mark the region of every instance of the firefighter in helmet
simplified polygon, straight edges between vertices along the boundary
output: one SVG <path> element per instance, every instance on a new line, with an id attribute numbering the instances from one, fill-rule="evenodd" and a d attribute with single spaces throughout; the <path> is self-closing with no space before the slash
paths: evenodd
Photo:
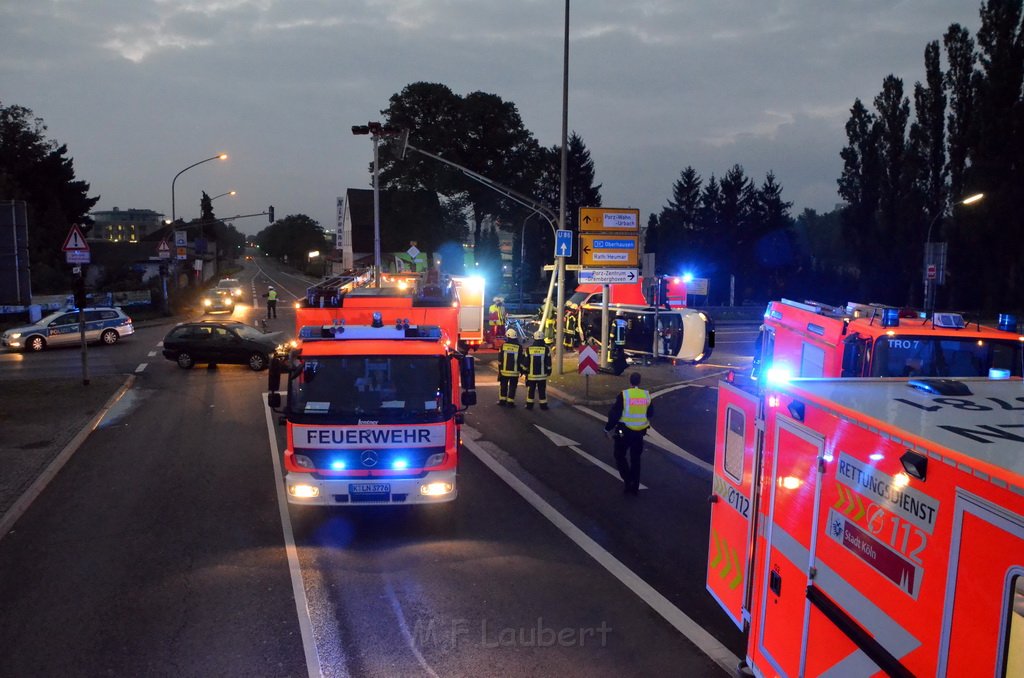
<path id="1" fill-rule="evenodd" d="M 498 405 L 511 408 L 515 408 L 515 394 L 520 372 L 520 358 L 522 350 L 516 331 L 509 328 L 505 333 L 505 341 L 500 349 L 499 378 L 500 391 Z"/>
<path id="2" fill-rule="evenodd" d="M 502 296 L 494 296 L 492 302 L 488 309 L 488 337 L 490 342 L 495 348 L 499 348 L 502 337 L 505 335 L 506 313 Z"/>
<path id="3" fill-rule="evenodd" d="M 563 331 L 563 344 L 566 349 L 574 350 L 578 344 L 579 339 L 578 336 L 579 325 L 577 313 L 570 309 L 565 312 Z"/>
<path id="4" fill-rule="evenodd" d="M 520 363 L 520 371 L 524 374 L 527 388 L 526 409 L 532 410 L 535 402 L 539 403 L 541 410 L 548 410 L 546 394 L 546 382 L 552 371 L 552 364 L 550 347 L 545 343 L 543 331 L 538 330 L 534 335 L 534 340 L 531 345 L 521 352 Z"/>

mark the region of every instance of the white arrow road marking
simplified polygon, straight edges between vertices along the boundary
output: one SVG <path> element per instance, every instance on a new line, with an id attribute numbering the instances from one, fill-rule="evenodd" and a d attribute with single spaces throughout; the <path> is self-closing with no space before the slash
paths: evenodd
<path id="1" fill-rule="evenodd" d="M 713 473 L 713 466 L 701 459 L 683 449 L 660 434 L 652 427 L 650 427 L 646 436 L 647 440 L 652 444 L 674 455 L 703 469 L 709 473 Z M 582 405 L 574 405 L 575 408 L 603 422 L 607 420 L 605 416 Z"/>
<path id="2" fill-rule="evenodd" d="M 541 431 L 550 441 L 558 447 L 567 447 L 585 459 L 608 473 L 618 480 L 621 480 L 619 473 L 616 469 L 587 453 L 578 447 L 579 443 L 550 430 L 535 424 L 535 427 Z M 645 485 L 641 484 L 638 489 L 650 489 Z"/>

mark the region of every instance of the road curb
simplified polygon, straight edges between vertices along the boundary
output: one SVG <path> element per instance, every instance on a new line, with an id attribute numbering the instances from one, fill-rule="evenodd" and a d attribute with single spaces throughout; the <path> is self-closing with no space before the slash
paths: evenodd
<path id="1" fill-rule="evenodd" d="M 115 404 L 134 384 L 135 374 L 128 376 L 123 384 L 107 401 L 103 407 L 63 448 L 60 452 L 0 518 L 0 541 L 13 529 L 15 524 L 82 444 L 93 430 L 97 427 L 107 413 Z"/>

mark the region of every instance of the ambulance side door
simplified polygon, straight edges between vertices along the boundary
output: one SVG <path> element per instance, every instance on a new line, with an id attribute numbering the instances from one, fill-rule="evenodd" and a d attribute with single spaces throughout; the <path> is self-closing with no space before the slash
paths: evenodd
<path id="1" fill-rule="evenodd" d="M 1007 507 L 960 490 L 957 494 L 948 569 L 946 575 L 946 589 L 939 662 L 939 675 L 981 675 L 1014 676 L 1024 675 L 1024 517 Z"/>
<path id="2" fill-rule="evenodd" d="M 720 382 L 717 418 L 710 533 L 706 582 L 707 589 L 739 629 L 743 630 L 748 607 L 747 597 L 752 519 L 754 515 L 753 493 L 756 485 L 756 461 L 759 444 L 759 430 L 756 422 L 759 398 L 725 382 Z"/>

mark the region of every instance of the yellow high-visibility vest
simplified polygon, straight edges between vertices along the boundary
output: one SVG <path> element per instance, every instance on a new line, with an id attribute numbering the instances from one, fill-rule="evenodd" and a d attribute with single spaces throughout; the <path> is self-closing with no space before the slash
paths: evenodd
<path id="1" fill-rule="evenodd" d="M 619 420 L 628 428 L 635 431 L 641 431 L 649 427 L 647 413 L 651 400 L 650 393 L 644 389 L 636 388 L 630 388 L 622 391 L 623 403 L 623 412 Z"/>

